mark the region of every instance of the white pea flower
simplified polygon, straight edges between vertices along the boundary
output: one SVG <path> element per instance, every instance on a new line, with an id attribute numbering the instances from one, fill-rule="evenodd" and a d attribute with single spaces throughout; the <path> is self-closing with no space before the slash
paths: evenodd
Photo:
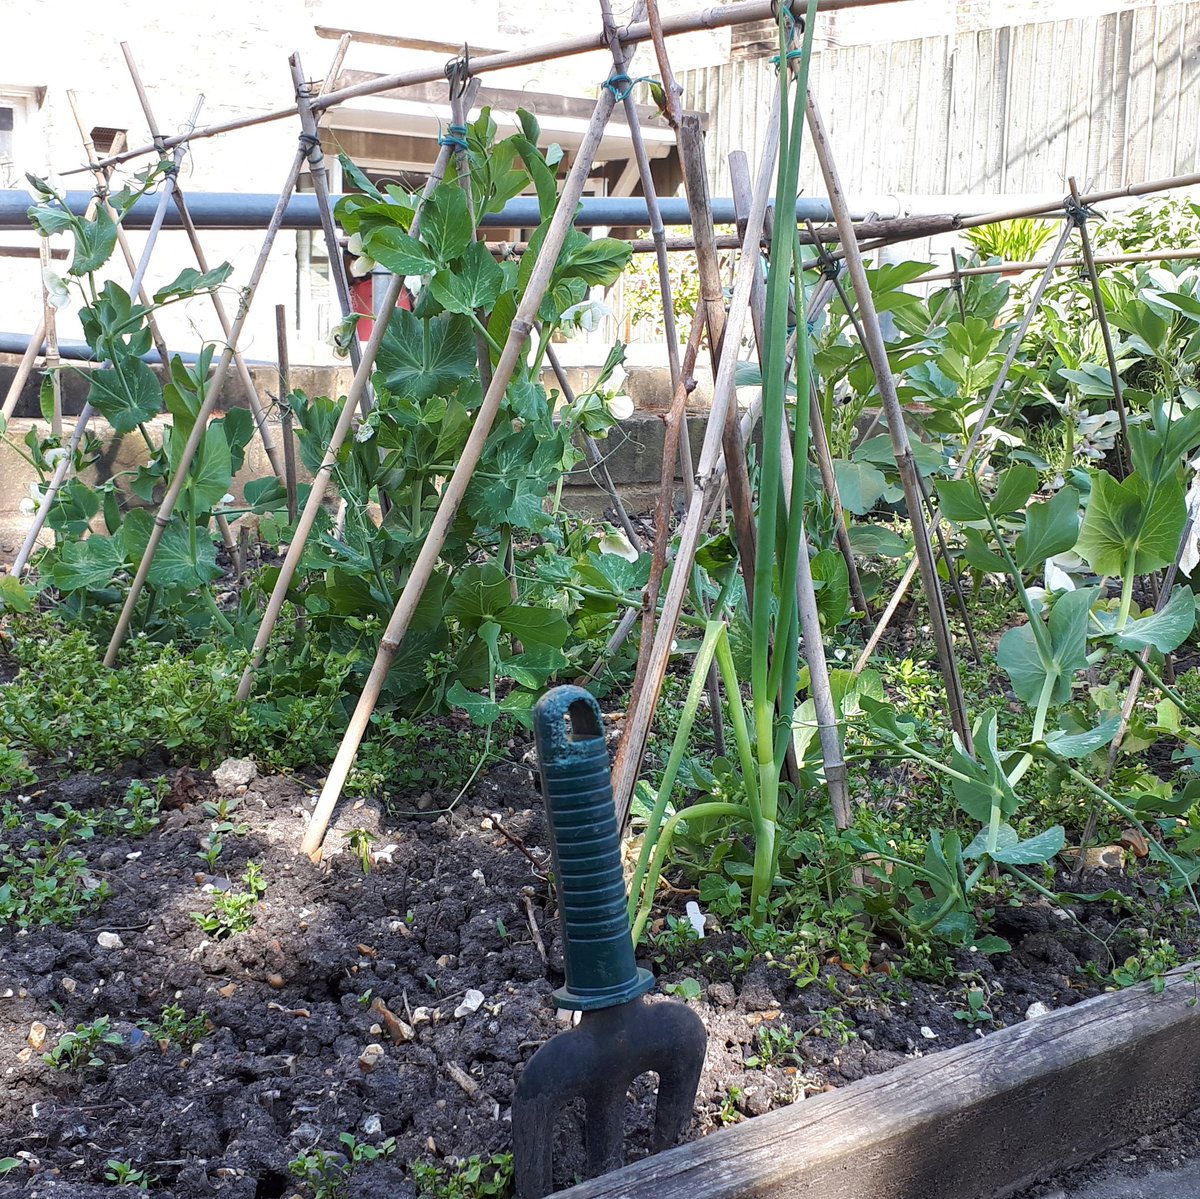
<path id="1" fill-rule="evenodd" d="M 65 447 L 55 447 L 46 451 L 44 455 L 46 462 L 51 466 L 55 466 L 61 461 L 69 457 L 70 453 L 69 449 Z"/>
<path id="2" fill-rule="evenodd" d="M 375 433 L 375 429 L 370 423 L 362 423 L 357 428 L 355 434 L 355 440 L 359 443 L 365 443 L 374 437 Z"/>
<path id="3" fill-rule="evenodd" d="M 1052 557 L 1045 561 L 1045 585 L 1048 592 L 1070 591 L 1075 590 L 1075 584 L 1070 574 L 1057 563 Z"/>
<path id="4" fill-rule="evenodd" d="M 59 310 L 67 308 L 71 302 L 71 295 L 65 280 L 50 268 L 42 270 L 42 279 L 46 294 L 46 301 L 50 307 Z"/>
<path id="5" fill-rule="evenodd" d="M 1200 467 L 1194 477 L 1186 497 L 1187 513 L 1192 522 L 1180 560 L 1180 570 L 1186 577 L 1190 577 L 1197 564 L 1200 563 Z M 1196 468 L 1200 458 L 1190 464 Z"/>
<path id="6" fill-rule="evenodd" d="M 606 407 L 610 415 L 617 421 L 623 421 L 629 418 L 634 412 L 634 402 L 627 394 L 616 394 L 609 396 L 606 400 Z"/>
<path id="7" fill-rule="evenodd" d="M 221 505 L 229 505 L 235 502 L 235 496 L 231 493 L 225 493 L 219 501 Z"/>
<path id="8" fill-rule="evenodd" d="M 617 393 L 622 392 L 627 375 L 623 366 L 618 364 L 610 373 L 606 382 L 606 386 L 612 391 Z"/>
<path id="9" fill-rule="evenodd" d="M 19 503 L 18 508 L 21 515 L 31 517 L 35 515 L 38 509 L 38 505 L 30 498 L 23 498 Z"/>
<path id="10" fill-rule="evenodd" d="M 639 555 L 624 533 L 618 530 L 609 530 L 600 538 L 599 545 L 600 554 L 611 554 L 622 558 L 630 562 L 637 562 Z"/>
<path id="11" fill-rule="evenodd" d="M 405 276 L 404 285 L 407 289 L 414 297 L 418 295 L 422 288 L 424 281 L 422 277 L 418 275 Z"/>
<path id="12" fill-rule="evenodd" d="M 348 252 L 356 257 L 350 268 L 351 275 L 360 278 L 369 275 L 377 265 L 374 259 L 364 252 L 363 239 L 361 233 L 355 233 L 349 237 L 347 245 Z"/>
<path id="13" fill-rule="evenodd" d="M 591 332 L 598 328 L 603 318 L 613 316 L 613 310 L 601 302 L 588 300 L 568 307 L 562 312 L 560 320 L 564 330 L 573 329 L 585 332 Z"/>
<path id="14" fill-rule="evenodd" d="M 44 489 L 39 483 L 30 483 L 28 487 L 29 495 L 30 499 L 36 504 L 40 504 L 44 496 Z"/>

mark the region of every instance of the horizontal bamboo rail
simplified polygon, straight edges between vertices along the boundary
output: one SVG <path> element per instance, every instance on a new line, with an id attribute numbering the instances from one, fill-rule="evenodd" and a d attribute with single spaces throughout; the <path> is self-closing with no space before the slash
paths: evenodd
<path id="1" fill-rule="evenodd" d="M 487 72 L 530 65 L 591 52 L 610 50 L 609 41 L 603 30 L 561 41 L 471 58 L 467 73 L 473 77 Z M 774 0 L 743 0 L 662 19 L 662 32 L 667 36 L 775 19 Z M 404 87 L 445 81 L 445 66 L 440 63 L 432 67 L 424 67 L 378 78 L 331 92 L 313 101 L 313 109 L 319 112 L 350 100 Z M 123 152 L 63 175 L 114 165 L 127 160 L 173 147 L 179 140 L 198 140 L 298 115 L 297 105 L 283 108 L 190 131 L 186 138 L 168 138 L 159 146 L 152 144 Z M 635 21 L 617 31 L 617 38 L 623 46 L 633 46 L 652 38 L 649 21 Z M 900 0 L 818 0 L 820 13 L 896 3 Z M 805 6 L 798 0 L 792 0 L 791 9 L 796 18 L 802 17 Z"/>
<path id="2" fill-rule="evenodd" d="M 1095 255 L 1094 260 L 1096 265 L 1116 265 L 1168 261 L 1184 261 L 1200 259 L 1200 247 L 1188 247 L 1178 249 L 1142 252 L 1116 255 Z M 975 267 L 959 268 L 957 275 L 961 278 L 1034 271 L 1047 269 L 1050 265 L 1049 260 L 1004 262 Z M 914 282 L 919 283 L 955 279 L 955 271 L 939 271 L 922 276 Z M 1087 266 L 1083 258 L 1060 259 L 1056 265 L 1058 269 Z"/>

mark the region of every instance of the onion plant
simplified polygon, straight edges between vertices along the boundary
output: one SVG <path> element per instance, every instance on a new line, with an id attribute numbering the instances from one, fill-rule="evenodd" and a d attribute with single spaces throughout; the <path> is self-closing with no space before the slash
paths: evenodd
<path id="1" fill-rule="evenodd" d="M 800 553 L 805 552 L 804 513 L 809 445 L 809 412 L 807 402 L 795 402 L 790 494 L 785 494 L 783 448 L 787 427 L 789 303 L 801 314 L 805 309 L 802 271 L 797 270 L 797 243 L 792 214 L 795 210 L 816 1 L 809 0 L 802 50 L 791 49 L 793 23 L 786 10 L 781 11 L 779 30 L 780 148 L 774 201 L 776 213 L 767 281 L 762 362 L 763 398 L 763 445 L 757 512 L 757 555 L 751 587 L 751 667 L 749 712 L 744 705 L 725 624 L 720 618 L 708 622 L 678 730 L 650 817 L 631 893 L 630 905 L 635 940 L 644 929 L 656 883 L 675 829 L 681 819 L 750 818 L 755 844 L 750 903 L 754 921 L 761 923 L 776 872 L 776 835 L 783 769 L 791 741 L 800 668 L 796 582 Z M 744 779 L 744 804 L 717 802 L 698 803 L 663 821 L 699 704 L 710 665 L 715 659 L 725 688 L 729 718 Z M 811 349 L 806 331 L 801 329 L 795 356 L 795 395 L 806 399 L 810 393 Z M 718 617 L 728 597 L 728 585 L 714 612 Z"/>

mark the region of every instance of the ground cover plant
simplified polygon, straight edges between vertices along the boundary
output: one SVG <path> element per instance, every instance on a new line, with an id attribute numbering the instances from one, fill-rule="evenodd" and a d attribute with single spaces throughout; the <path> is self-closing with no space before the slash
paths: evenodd
<path id="1" fill-rule="evenodd" d="M 16 1065 L 0 1086 L 0 1131 L 30 1147 L 0 1160 L 0 1173 L 179 1194 L 338 1196 L 412 1183 L 429 1196 L 502 1196 L 512 1186 L 505 1114 L 522 1063 L 559 1026 L 549 996 L 562 971 L 549 855 L 522 722 L 546 685 L 586 674 L 618 715 L 639 646 L 609 647 L 620 617 L 641 607 L 652 561 L 609 526 L 564 511 L 562 484 L 581 432 L 603 437 L 618 420 L 622 347 L 614 346 L 591 390 L 565 405 L 542 380 L 551 341 L 590 321 L 590 290 L 612 285 L 631 257 L 627 244 L 571 233 L 435 575 L 393 666 L 322 868 L 295 855 L 318 770 L 330 761 L 394 601 L 409 576 L 531 274 L 557 200 L 560 156 L 527 113 L 504 139 L 486 109 L 463 135 L 465 158 L 424 200 L 345 167 L 357 188 L 337 213 L 361 260 L 413 278 L 416 306 L 392 315 L 373 379 L 375 400 L 334 463 L 339 509 L 322 510 L 247 703 L 237 695 L 293 523 L 278 479 L 232 483 L 254 427 L 235 410 L 208 427 L 115 670 L 99 654 L 148 539 L 151 504 L 180 472 L 178 449 L 204 403 L 214 347 L 158 379 L 141 363 L 150 313 L 101 272 L 116 235 L 108 216 L 69 217 L 47 183 L 32 214 L 39 229 L 73 238 L 70 278 L 97 361 L 92 401 L 113 428 L 147 440 L 147 465 L 97 487 L 79 477 L 103 447 L 85 440 L 49 506 L 55 545 L 38 553 L 28 582 L 5 577 L 0 708 L 0 987 L 18 1015 L 0 1034 Z M 741 379 L 762 391 L 762 441 L 749 455 L 759 557 L 742 577 L 730 528 L 713 526 L 697 559 L 660 720 L 636 798 L 629 912 L 639 950 L 669 995 L 700 1007 L 713 1034 L 695 1134 L 1089 994 L 1154 978 L 1194 954 L 1200 857 L 1200 690 L 1194 666 L 1200 271 L 1183 261 L 1106 268 L 1101 289 L 1121 377 L 1111 377 L 1086 284 L 1062 274 L 1033 313 L 1030 284 L 981 275 L 952 288 L 918 288 L 928 263 L 887 263 L 869 274 L 930 504 L 908 512 L 849 290 L 806 323 L 813 251 L 776 224 L 765 281 L 764 340 Z M 899 587 L 917 520 L 934 520 L 974 720 L 972 738 L 949 736 L 920 595 L 867 662 L 850 565 L 875 610 Z M 795 203 L 808 56 L 780 29 L 782 135 L 776 209 Z M 1100 231 L 1100 242 L 1132 249 L 1196 238 L 1194 205 L 1138 211 Z M 524 256 L 496 259 L 478 234 L 481 218 L 531 188 L 543 219 Z M 315 474 L 346 398 L 285 395 L 302 463 Z M 848 564 L 812 443 L 820 419 L 854 550 Z M 47 485 L 69 449 L 38 429 L 22 445 Z M 225 267 L 155 292 L 156 305 L 229 284 Z M 222 529 L 256 521 L 249 569 L 237 570 Z M 1040 230 L 1025 227 L 977 248 L 1032 256 Z M 634 1088 L 635 1152 L 648 1145 L 649 1083 Z M 117 213 L 157 180 L 156 167 L 116 199 Z M 241 783 L 222 782 L 226 759 L 252 759 Z M 560 1184 L 583 1166 L 567 1154 Z"/>

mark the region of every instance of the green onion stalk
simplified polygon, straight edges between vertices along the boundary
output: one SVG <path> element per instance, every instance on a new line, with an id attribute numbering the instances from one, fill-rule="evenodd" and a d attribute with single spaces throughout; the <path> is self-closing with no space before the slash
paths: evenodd
<path id="1" fill-rule="evenodd" d="M 779 28 L 780 144 L 771 250 L 767 286 L 762 363 L 763 385 L 763 452 L 757 520 L 757 555 L 753 580 L 751 693 L 759 810 L 751 892 L 752 919 L 761 924 L 776 871 L 776 833 L 782 771 L 792 731 L 799 671 L 799 625 L 795 586 L 798 558 L 804 544 L 804 503 L 807 487 L 809 412 L 807 402 L 795 404 L 792 488 L 789 506 L 782 502 L 782 444 L 787 418 L 787 355 L 789 298 L 795 285 L 795 311 L 801 321 L 805 311 L 803 277 L 796 267 L 794 220 L 809 68 L 817 0 L 810 0 L 789 113 L 789 83 L 791 75 L 790 18 L 783 9 Z M 795 395 L 808 399 L 811 374 L 811 349 L 807 329 L 801 329 L 797 338 Z"/>

